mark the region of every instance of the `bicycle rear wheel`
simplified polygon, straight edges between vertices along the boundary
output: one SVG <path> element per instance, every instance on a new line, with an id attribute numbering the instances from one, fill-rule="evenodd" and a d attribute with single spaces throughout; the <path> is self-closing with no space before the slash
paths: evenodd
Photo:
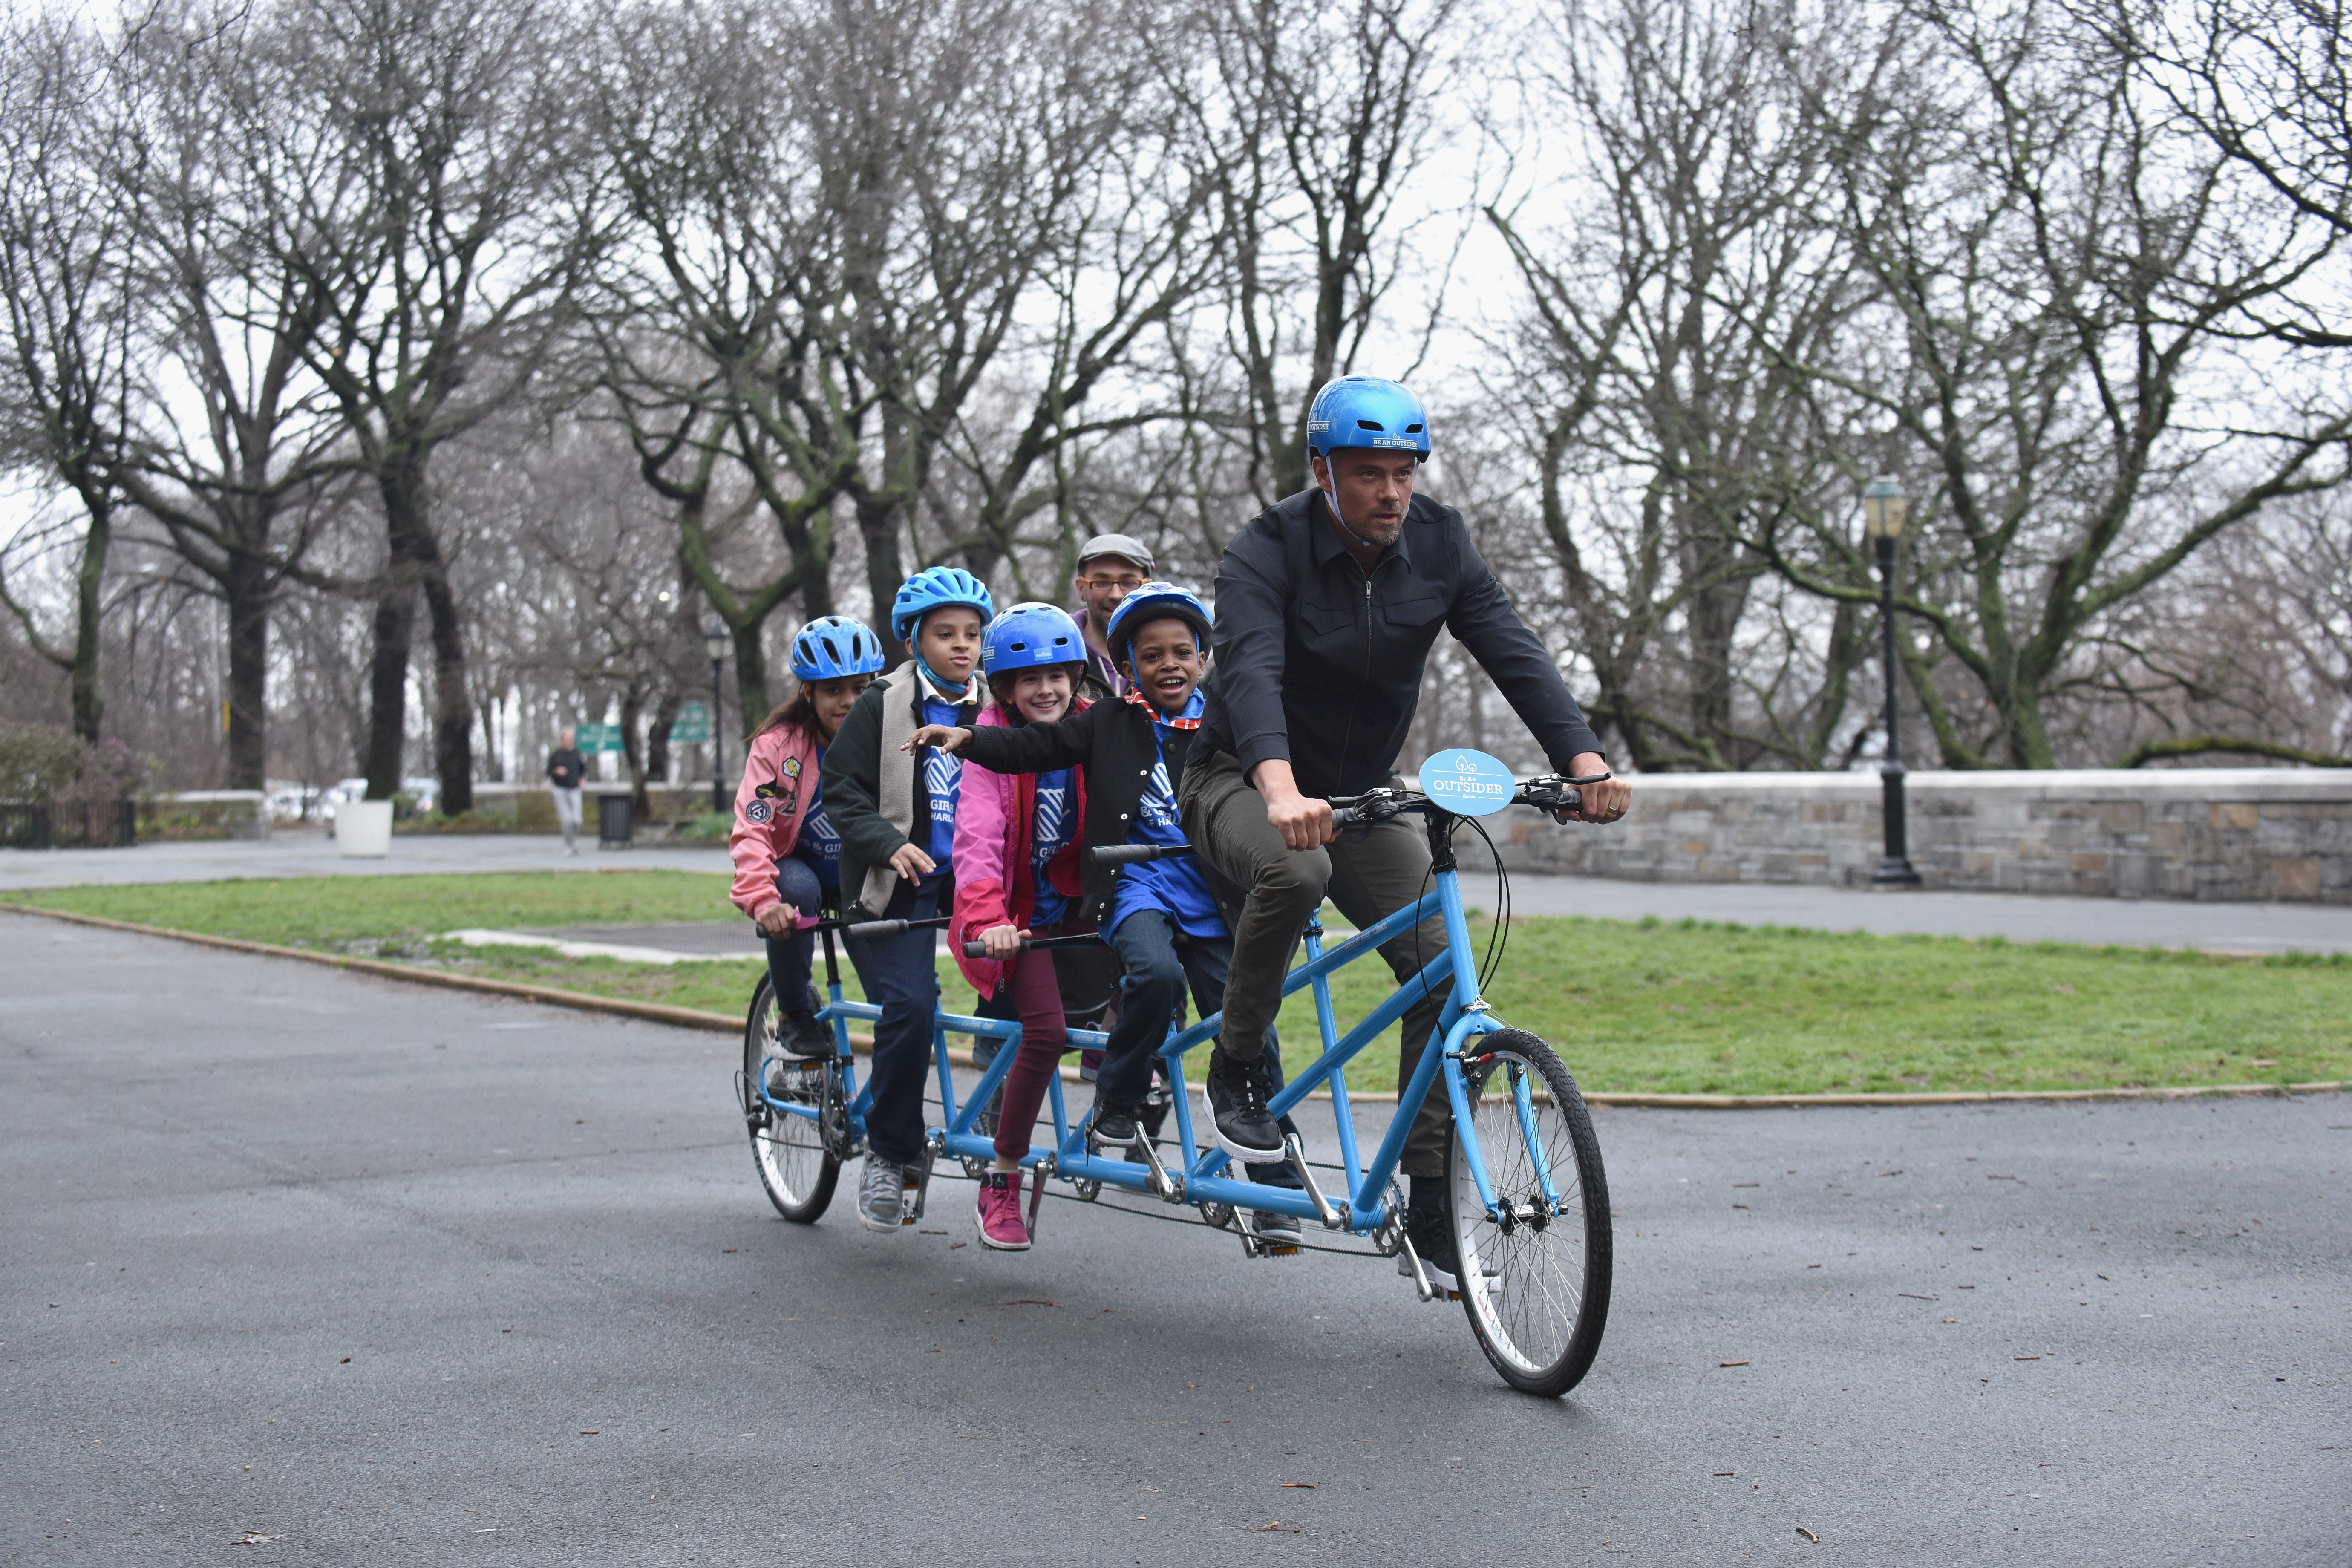
<path id="1" fill-rule="evenodd" d="M 1601 1156 L 1587 1109 L 1570 1074 L 1547 1042 L 1527 1031 L 1507 1030 L 1482 1037 L 1475 1059 L 1464 1065 L 1476 1142 L 1500 1214 L 1486 1215 L 1458 1125 L 1449 1131 L 1448 1184 L 1465 1311 L 1489 1363 L 1516 1389 L 1548 1397 L 1562 1394 L 1584 1378 L 1601 1342 L 1611 1289 L 1612 1258 L 1609 1204 Z"/>
<path id="2" fill-rule="evenodd" d="M 817 1116 L 774 1111 L 760 1097 L 756 1089 L 764 1083 L 774 1100 L 820 1114 L 839 1093 L 837 1071 L 829 1062 L 810 1063 L 782 1055 L 777 1047 L 780 1015 L 769 978 L 761 978 L 747 1016 L 745 1035 L 745 1106 L 755 1167 L 770 1201 L 784 1219 L 800 1224 L 813 1224 L 828 1207 L 838 1180 L 840 1163 L 827 1149 Z"/>

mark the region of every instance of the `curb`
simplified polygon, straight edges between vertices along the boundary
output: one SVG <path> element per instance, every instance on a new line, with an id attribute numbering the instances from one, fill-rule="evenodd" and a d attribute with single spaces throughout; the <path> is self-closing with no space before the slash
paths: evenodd
<path id="1" fill-rule="evenodd" d="M 383 978 L 507 997 L 682 1027 L 735 1035 L 744 1026 L 738 1019 L 709 1012 L 453 973 L 380 961 L 141 924 L 0 900 L 0 910 L 140 935 L 164 938 L 254 955 L 292 959 Z M 2051 1090 L 1942 1091 L 1767 1095 L 1588 1092 L 1582 1096 L 1589 1106 L 1626 1109 L 1736 1110 L 1885 1107 L 2098 1100 L 2180 1100 L 2211 1096 L 2240 1098 L 2352 1090 L 2352 1079 L 2297 1083 L 2118 1088 Z M 1350 1101 L 1395 1104 L 1396 1093 L 1349 1091 Z M 969 1049 L 950 1051 L 957 1066 L 973 1066 Z M 852 1034 L 853 1047 L 871 1051 L 871 1036 Z M 1080 1082 L 1076 1067 L 1061 1068 L 1064 1082 Z M 1309 1098 L 1328 1100 L 1326 1091 Z"/>

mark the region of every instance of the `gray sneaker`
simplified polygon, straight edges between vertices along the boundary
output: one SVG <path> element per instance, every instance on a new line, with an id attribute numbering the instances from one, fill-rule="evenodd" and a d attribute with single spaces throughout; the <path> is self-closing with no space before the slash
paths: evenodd
<path id="1" fill-rule="evenodd" d="M 857 1204 L 859 1224 L 871 1231 L 895 1233 L 901 1228 L 903 1170 L 899 1164 L 868 1152 Z"/>

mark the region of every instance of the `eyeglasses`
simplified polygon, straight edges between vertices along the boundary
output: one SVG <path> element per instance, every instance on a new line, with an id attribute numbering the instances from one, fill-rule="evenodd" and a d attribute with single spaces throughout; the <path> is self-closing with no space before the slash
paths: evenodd
<path id="1" fill-rule="evenodd" d="M 1084 577 L 1077 579 L 1080 585 L 1089 589 L 1104 591 L 1115 588 L 1127 592 L 1132 592 L 1143 585 L 1146 580 L 1139 575 Z"/>

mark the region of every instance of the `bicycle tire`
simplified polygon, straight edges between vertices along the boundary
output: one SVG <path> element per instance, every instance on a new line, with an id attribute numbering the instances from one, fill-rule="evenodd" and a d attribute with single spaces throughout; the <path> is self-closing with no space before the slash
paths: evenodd
<path id="1" fill-rule="evenodd" d="M 841 1162 L 826 1149 L 819 1121 L 773 1111 L 758 1097 L 757 1089 L 774 1062 L 779 1080 L 771 1090 L 777 1099 L 820 1108 L 838 1094 L 839 1076 L 826 1064 L 805 1065 L 796 1058 L 782 1058 L 776 1048 L 780 1017 L 770 979 L 763 975 L 756 989 L 746 1018 L 744 1067 L 747 1121 L 754 1165 L 769 1200 L 784 1220 L 804 1225 L 814 1223 L 828 1208 L 838 1182 Z"/>
<path id="2" fill-rule="evenodd" d="M 1481 1037 L 1465 1076 L 1479 1146 L 1498 1203 L 1509 1205 L 1505 1220 L 1490 1219 L 1484 1209 L 1457 1126 L 1448 1126 L 1447 1189 L 1463 1281 L 1488 1280 L 1486 1289 L 1465 1288 L 1460 1293 L 1474 1333 L 1490 1363 L 1512 1388 L 1553 1398 L 1576 1386 L 1591 1369 L 1605 1329 L 1612 1271 L 1609 1201 L 1597 1136 L 1572 1078 L 1549 1044 L 1526 1030 L 1506 1030 Z M 1512 1086 L 1515 1076 L 1527 1079 L 1537 1137 L 1532 1148 L 1519 1118 Z M 1536 1147 L 1559 1203 L 1554 1214 L 1537 1177 Z"/>

